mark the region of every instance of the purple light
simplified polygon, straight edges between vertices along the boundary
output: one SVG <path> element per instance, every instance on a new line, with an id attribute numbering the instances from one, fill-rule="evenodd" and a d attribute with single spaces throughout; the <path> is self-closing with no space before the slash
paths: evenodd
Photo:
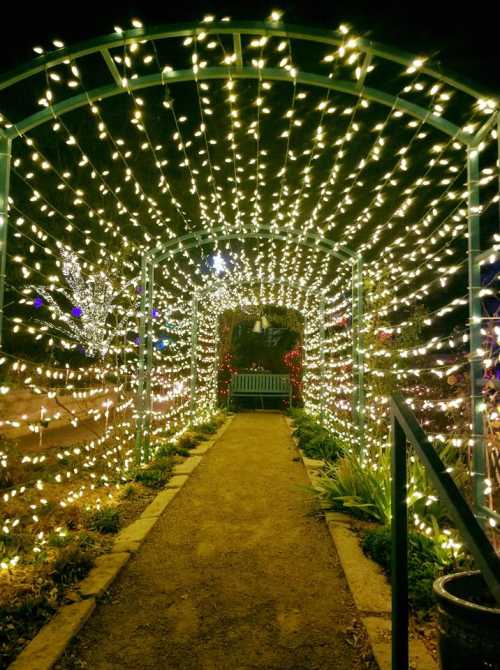
<path id="1" fill-rule="evenodd" d="M 154 307 L 151 311 L 151 317 L 153 318 L 157 318 L 159 314 L 158 310 L 155 308 Z"/>
<path id="2" fill-rule="evenodd" d="M 140 345 L 141 341 L 141 340 L 140 336 L 137 336 L 134 341 L 134 342 L 136 345 Z"/>
<path id="3" fill-rule="evenodd" d="M 42 298 L 40 297 L 36 297 L 33 302 L 33 305 L 35 309 L 39 309 L 43 306 L 44 302 Z"/>
<path id="4" fill-rule="evenodd" d="M 82 315 L 82 310 L 80 307 L 76 306 L 72 308 L 71 312 L 72 316 L 76 318 L 80 318 Z"/>

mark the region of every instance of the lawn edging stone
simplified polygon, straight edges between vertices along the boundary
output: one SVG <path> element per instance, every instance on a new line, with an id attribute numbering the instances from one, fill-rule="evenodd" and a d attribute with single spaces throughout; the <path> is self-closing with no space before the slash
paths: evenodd
<path id="1" fill-rule="evenodd" d="M 81 629 L 95 608 L 96 602 L 94 598 L 89 598 L 72 604 L 63 606 L 47 624 L 43 626 L 38 633 L 18 656 L 9 667 L 8 670 L 50 670 L 58 661 L 73 638 Z"/>

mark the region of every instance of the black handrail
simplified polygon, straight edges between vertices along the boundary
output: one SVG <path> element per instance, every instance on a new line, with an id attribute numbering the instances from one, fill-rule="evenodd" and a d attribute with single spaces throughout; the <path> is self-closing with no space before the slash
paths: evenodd
<path id="1" fill-rule="evenodd" d="M 461 535 L 492 594 L 500 606 L 500 560 L 482 527 L 422 429 L 414 414 L 399 394 L 393 394 L 391 398 L 392 436 L 392 548 L 391 563 L 392 601 L 392 670 L 408 670 L 409 659 L 408 642 L 408 535 L 407 512 L 407 441 L 412 444 L 418 456 L 428 471 L 430 479 L 440 497 L 447 506 L 449 515 Z"/>

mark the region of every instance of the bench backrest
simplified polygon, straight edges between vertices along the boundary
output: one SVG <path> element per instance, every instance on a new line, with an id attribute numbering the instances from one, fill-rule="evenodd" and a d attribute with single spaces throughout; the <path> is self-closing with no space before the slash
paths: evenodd
<path id="1" fill-rule="evenodd" d="M 261 394 L 282 394 L 287 395 L 290 391 L 290 379 L 289 375 L 283 374 L 244 373 L 237 373 L 232 375 L 231 382 L 231 393 L 243 393 L 260 395 Z"/>

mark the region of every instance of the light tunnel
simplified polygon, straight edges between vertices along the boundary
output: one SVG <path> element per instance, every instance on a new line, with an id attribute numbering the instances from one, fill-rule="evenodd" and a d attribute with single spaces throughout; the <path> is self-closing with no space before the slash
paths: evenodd
<path id="1" fill-rule="evenodd" d="M 303 340 L 302 374 L 304 410 L 365 466 L 376 470 L 391 443 L 391 397 L 398 392 L 415 415 L 436 452 L 455 450 L 467 475 L 462 483 L 482 524 L 496 526 L 500 484 L 499 319 L 498 301 L 499 97 L 449 75 L 424 56 L 405 53 L 357 36 L 345 25 L 335 32 L 268 22 L 217 21 L 211 18 L 195 24 L 150 28 L 140 25 L 72 46 L 59 45 L 0 78 L 0 361 L 2 414 L 0 429 L 6 440 L 36 436 L 37 444 L 24 453 L 2 447 L 2 469 L 17 473 L 3 485 L 4 529 L 36 533 L 31 552 L 42 552 L 60 517 L 43 512 L 48 500 L 56 510 L 88 497 L 90 507 L 110 503 L 131 471 L 147 467 L 164 444 L 211 420 L 225 405 L 218 388 L 221 319 L 228 310 L 255 314 L 277 306 L 300 316 Z M 43 442 L 51 427 L 69 422 L 77 430 L 93 418 L 99 429 L 92 438 L 60 450 Z M 2 570 L 14 569 L 23 552 L 13 552 L 2 558 Z"/>

